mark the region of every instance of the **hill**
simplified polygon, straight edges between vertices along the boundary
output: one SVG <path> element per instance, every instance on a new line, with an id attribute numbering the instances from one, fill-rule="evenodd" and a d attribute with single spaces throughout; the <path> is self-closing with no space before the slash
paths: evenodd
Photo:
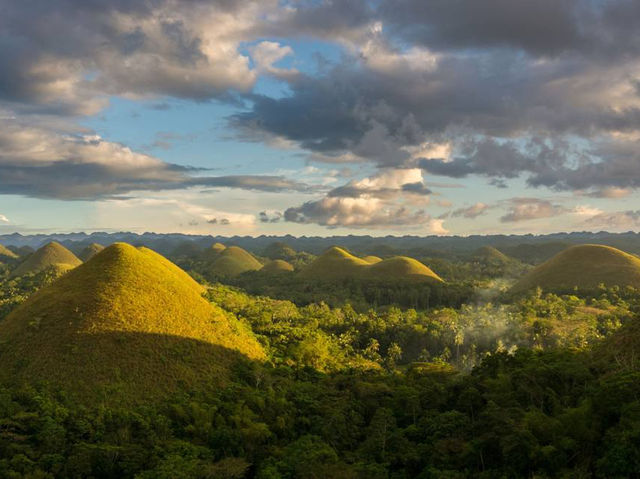
<path id="1" fill-rule="evenodd" d="M 513 262 L 514 260 L 500 251 L 494 247 L 490 246 L 484 246 L 475 251 L 473 255 L 473 259 L 480 262 L 493 264 L 500 265 L 507 265 Z"/>
<path id="2" fill-rule="evenodd" d="M 374 264 L 382 261 L 382 259 L 380 257 L 372 255 L 369 255 L 362 258 L 365 261 L 370 264 Z"/>
<path id="3" fill-rule="evenodd" d="M 294 267 L 286 261 L 280 259 L 276 259 L 266 264 L 261 270 L 262 271 L 268 273 L 277 273 L 290 272 L 294 271 Z"/>
<path id="4" fill-rule="evenodd" d="M 12 262 L 18 259 L 18 255 L 6 247 L 4 245 L 0 244 L 0 263 L 7 262 L 7 261 Z"/>
<path id="5" fill-rule="evenodd" d="M 52 270 L 58 273 L 62 273 L 81 265 L 82 261 L 66 248 L 57 242 L 50 242 L 31 255 L 16 268 L 13 272 L 13 276 L 22 276 L 28 274 L 34 274 L 42 272 L 46 270 Z"/>
<path id="6" fill-rule="evenodd" d="M 424 264 L 412 258 L 401 256 L 397 256 L 372 264 L 367 268 L 366 275 L 371 278 L 379 280 L 403 280 L 432 282 L 444 282 L 440 277 Z"/>
<path id="7" fill-rule="evenodd" d="M 518 293 L 539 287 L 547 291 L 566 291 L 576 287 L 580 289 L 596 289 L 601 283 L 610 286 L 631 286 L 640 287 L 640 258 L 634 256 L 612 247 L 600 245 L 576 245 L 568 248 L 532 270 L 512 287 L 511 291 Z"/>
<path id="8" fill-rule="evenodd" d="M 224 380 L 230 366 L 239 358 L 261 359 L 265 355 L 252 335 L 228 313 L 202 298 L 203 288 L 186 273 L 165 258 L 146 248 L 138 248 L 125 244 L 113 244 L 87 262 L 33 295 L 0 323 L 0 378 L 5 381 L 27 382 L 44 380 L 57 384 L 80 396 L 96 398 L 97 392 L 114 394 L 118 400 L 137 401 L 146 396 L 154 398 L 164 393 L 195 382 L 215 385 Z"/>
<path id="9" fill-rule="evenodd" d="M 96 243 L 92 243 L 83 249 L 78 256 L 83 262 L 87 262 L 89 260 L 94 256 L 101 251 L 105 249 L 104 246 Z"/>
<path id="10" fill-rule="evenodd" d="M 274 242 L 267 246 L 263 251 L 262 255 L 267 258 L 274 260 L 280 259 L 288 261 L 294 259 L 297 255 L 296 251 L 284 242 Z"/>
<path id="11" fill-rule="evenodd" d="M 304 269 L 301 273 L 302 276 L 312 279 L 321 279 L 321 280 L 358 275 L 363 267 L 370 265 L 366 261 L 353 255 L 342 248 L 335 246 L 327 250 Z"/>
<path id="12" fill-rule="evenodd" d="M 221 276 L 225 276 L 232 277 L 248 271 L 253 271 L 260 270 L 263 266 L 255 257 L 245 250 L 236 246 L 230 246 L 219 252 L 210 262 L 208 266 L 209 270 L 214 274 Z"/>
<path id="13" fill-rule="evenodd" d="M 326 280 L 330 279 L 352 277 L 359 277 L 376 280 L 384 280 L 388 279 L 397 280 L 411 280 L 442 281 L 437 275 L 426 266 L 413 258 L 398 256 L 383 260 L 379 258 L 370 256 L 363 258 L 359 258 L 339 247 L 332 247 L 319 257 L 300 273 L 305 278 Z"/>
<path id="14" fill-rule="evenodd" d="M 6 248 L 8 249 L 20 257 L 25 257 L 35 252 L 35 249 L 27 245 L 19 247 L 11 245 Z"/>
<path id="15" fill-rule="evenodd" d="M 170 257 L 177 258 L 195 258 L 202 254 L 202 249 L 196 242 L 192 241 L 183 241 L 170 251 Z"/>

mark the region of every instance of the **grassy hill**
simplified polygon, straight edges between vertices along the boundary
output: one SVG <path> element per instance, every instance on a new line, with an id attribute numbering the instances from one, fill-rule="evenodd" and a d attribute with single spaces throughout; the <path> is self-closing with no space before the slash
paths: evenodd
<path id="1" fill-rule="evenodd" d="M 285 243 L 283 242 L 274 242 L 267 246 L 264 250 L 262 254 L 265 257 L 270 259 L 275 260 L 279 259 L 288 261 L 296 257 L 297 254 L 295 250 Z"/>
<path id="2" fill-rule="evenodd" d="M 412 258 L 401 256 L 396 256 L 370 265 L 366 271 L 366 276 L 380 280 L 384 279 L 417 281 L 434 282 L 444 282 L 440 277 L 424 264 Z"/>
<path id="3" fill-rule="evenodd" d="M 208 266 L 209 270 L 216 275 L 234 277 L 244 272 L 260 270 L 263 266 L 255 257 L 245 250 L 236 246 L 231 246 L 222 250 L 213 258 Z"/>
<path id="4" fill-rule="evenodd" d="M 16 260 L 19 256 L 15 253 L 3 245 L 0 244 L 0 263 L 7 262 L 7 261 L 12 262 Z"/>
<path id="5" fill-rule="evenodd" d="M 600 283 L 609 286 L 624 286 L 628 285 L 640 287 L 640 258 L 634 256 L 612 247 L 600 245 L 576 245 L 568 248 L 532 270 L 512 287 L 511 291 L 518 293 L 539 287 L 546 291 L 564 291 L 577 287 L 581 289 L 596 289 Z"/>
<path id="6" fill-rule="evenodd" d="M 361 268 L 370 265 L 366 261 L 353 255 L 342 248 L 335 246 L 327 250 L 310 264 L 300 272 L 302 276 L 312 279 L 323 279 L 321 280 L 357 275 L 361 272 Z"/>
<path id="7" fill-rule="evenodd" d="M 436 274 L 423 264 L 412 258 L 398 256 L 382 260 L 376 257 L 358 258 L 340 247 L 332 247 L 320 256 L 300 273 L 305 278 L 325 280 L 339 278 L 358 277 L 376 280 L 384 280 L 388 279 L 397 280 L 401 279 L 414 281 L 418 280 L 431 281 L 443 281 Z"/>
<path id="8" fill-rule="evenodd" d="M 94 256 L 101 251 L 105 249 L 104 246 L 96 243 L 92 243 L 84 248 L 79 254 L 78 256 L 83 262 L 87 262 L 89 260 Z"/>
<path id="9" fill-rule="evenodd" d="M 20 257 L 25 257 L 35 252 L 35 249 L 27 245 L 19 247 L 18 247 L 11 245 L 7 247 L 7 248 Z"/>
<path id="10" fill-rule="evenodd" d="M 382 261 L 382 259 L 380 257 L 372 255 L 369 255 L 362 258 L 365 261 L 370 264 L 374 264 Z"/>
<path id="11" fill-rule="evenodd" d="M 484 246 L 475 251 L 473 255 L 473 259 L 480 262 L 501 265 L 507 265 L 514 262 L 514 260 L 500 251 L 494 247 L 490 246 Z"/>
<path id="12" fill-rule="evenodd" d="M 68 390 L 81 396 L 90 397 L 106 393 L 116 395 L 118 400 L 137 401 L 148 395 L 152 397 L 197 382 L 214 385 L 224 381 L 229 368 L 239 358 L 263 359 L 264 352 L 251 333 L 229 314 L 202 298 L 203 288 L 186 273 L 165 258 L 148 249 L 114 243 L 92 259 L 36 293 L 0 323 L 0 378 L 5 381 L 27 382 L 44 380 L 61 384 Z"/>
<path id="13" fill-rule="evenodd" d="M 294 271 L 294 267 L 286 261 L 280 259 L 276 259 L 266 264 L 261 270 L 262 271 L 268 273 L 275 273 L 290 272 Z"/>
<path id="14" fill-rule="evenodd" d="M 13 276 L 22 276 L 28 274 L 35 274 L 47 270 L 53 270 L 59 273 L 63 273 L 80 265 L 82 261 L 66 248 L 57 242 L 50 242 L 25 259 L 13 272 Z"/>

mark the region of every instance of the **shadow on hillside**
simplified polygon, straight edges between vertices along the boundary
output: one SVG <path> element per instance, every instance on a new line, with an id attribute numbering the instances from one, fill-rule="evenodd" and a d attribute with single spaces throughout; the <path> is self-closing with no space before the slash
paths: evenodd
<path id="1" fill-rule="evenodd" d="M 181 390 L 219 388 L 230 380 L 234 368 L 242 365 L 261 364 L 236 350 L 193 339 L 170 335 L 125 332 L 77 334 L 65 341 L 56 344 L 52 341 L 35 347 L 29 340 L 0 346 L 0 379 L 7 384 L 35 384 L 56 390 L 60 389 L 79 399 L 112 403 L 136 403 L 154 401 Z"/>

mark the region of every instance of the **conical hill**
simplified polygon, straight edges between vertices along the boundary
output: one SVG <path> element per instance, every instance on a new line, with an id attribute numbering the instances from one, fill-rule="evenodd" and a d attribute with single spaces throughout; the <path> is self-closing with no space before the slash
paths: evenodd
<path id="1" fill-rule="evenodd" d="M 263 266 L 255 257 L 245 250 L 236 246 L 231 246 L 222 250 L 211 262 L 210 267 L 210 271 L 216 275 L 233 277 L 248 271 L 253 271 L 260 270 Z"/>
<path id="2" fill-rule="evenodd" d="M 280 259 L 276 259 L 266 264 L 261 270 L 267 273 L 277 273 L 290 272 L 294 271 L 294 267 L 288 262 Z"/>
<path id="3" fill-rule="evenodd" d="M 612 247 L 600 245 L 576 245 L 568 248 L 532 270 L 512 287 L 512 292 L 522 292 L 539 287 L 547 291 L 566 291 L 576 287 L 580 289 L 595 289 L 601 284 L 608 286 L 631 286 L 640 287 L 640 258 L 634 256 Z"/>
<path id="4" fill-rule="evenodd" d="M 55 270 L 58 272 L 65 272 L 76 267 L 83 262 L 66 248 L 62 245 L 56 242 L 50 242 L 25 259 L 13 272 L 13 276 L 21 276 L 27 274 L 36 274 L 46 270 Z"/>
<path id="5" fill-rule="evenodd" d="M 114 244 L 96 255 L 92 259 L 36 293 L 0 323 L 0 377 L 5 381 L 44 381 L 61 385 L 65 389 L 82 397 L 91 397 L 110 389 L 118 391 L 118 400 L 140 402 L 146 395 L 154 398 L 175 390 L 181 385 L 203 384 L 218 385 L 225 380 L 229 367 L 241 358 L 263 359 L 264 352 L 251 333 L 232 316 L 203 298 L 203 288 L 186 273 L 165 258 L 146 248 L 138 248 L 125 244 Z"/>
<path id="6" fill-rule="evenodd" d="M 89 260 L 94 256 L 101 251 L 105 249 L 104 246 L 97 243 L 92 243 L 83 249 L 78 256 L 83 262 L 87 262 Z"/>
<path id="7" fill-rule="evenodd" d="M 373 280 L 394 280 L 427 281 L 441 282 L 442 280 L 431 270 L 427 266 L 412 258 L 398 256 L 382 260 L 376 257 L 359 258 L 339 247 L 331 247 L 301 272 L 302 276 L 311 279 L 324 280 L 340 278 L 358 277 Z"/>

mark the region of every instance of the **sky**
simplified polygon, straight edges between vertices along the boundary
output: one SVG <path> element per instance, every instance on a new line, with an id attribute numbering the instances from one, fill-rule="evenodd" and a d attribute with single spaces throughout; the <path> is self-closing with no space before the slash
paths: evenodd
<path id="1" fill-rule="evenodd" d="M 640 230 L 640 28 L 640 2 L 632 0 L 352 0 L 346 1 L 129 0 L 0 0 L 0 232 L 144 231 L 222 235 L 326 235 L 343 234 L 446 235 L 544 233 L 567 231 Z"/>

